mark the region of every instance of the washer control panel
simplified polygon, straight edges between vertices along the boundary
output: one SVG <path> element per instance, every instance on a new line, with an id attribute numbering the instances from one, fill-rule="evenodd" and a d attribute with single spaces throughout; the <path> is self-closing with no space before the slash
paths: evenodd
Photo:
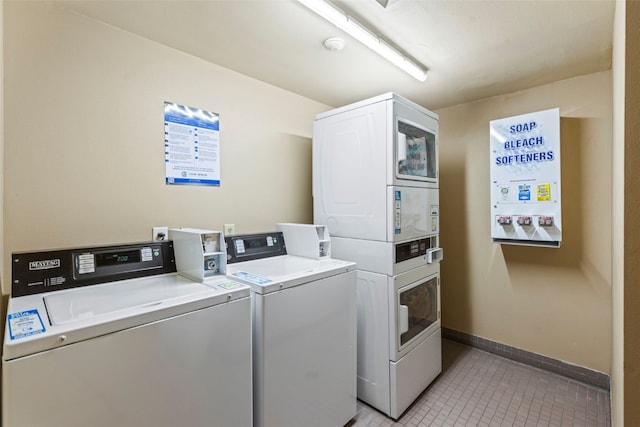
<path id="1" fill-rule="evenodd" d="M 176 271 L 173 243 L 170 241 L 112 246 L 66 249 L 36 252 L 24 252 L 12 254 L 12 297 L 28 295 L 108 282 L 158 274 L 171 273 Z"/>

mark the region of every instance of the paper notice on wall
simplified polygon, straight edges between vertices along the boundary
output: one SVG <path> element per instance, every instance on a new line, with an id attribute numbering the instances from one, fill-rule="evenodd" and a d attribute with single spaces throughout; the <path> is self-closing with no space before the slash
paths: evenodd
<path id="1" fill-rule="evenodd" d="M 166 174 L 165 180 L 166 184 L 178 184 L 216 186 L 220 186 L 220 152 L 219 115 L 200 109 L 173 103 L 165 102 L 164 115 L 165 139 L 164 137 Z"/>

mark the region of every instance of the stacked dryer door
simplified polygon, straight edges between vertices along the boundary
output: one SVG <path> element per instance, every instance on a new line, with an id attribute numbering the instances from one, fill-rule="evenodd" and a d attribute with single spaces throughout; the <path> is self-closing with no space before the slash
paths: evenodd
<path id="1" fill-rule="evenodd" d="M 441 371 L 439 264 L 442 254 L 439 244 L 439 205 L 437 143 L 438 119 L 436 115 L 397 95 L 390 93 L 318 115 L 314 123 L 313 150 L 313 177 L 314 223 L 327 225 L 331 236 L 333 257 L 356 262 L 358 287 L 358 397 L 390 416 L 397 419 Z"/>

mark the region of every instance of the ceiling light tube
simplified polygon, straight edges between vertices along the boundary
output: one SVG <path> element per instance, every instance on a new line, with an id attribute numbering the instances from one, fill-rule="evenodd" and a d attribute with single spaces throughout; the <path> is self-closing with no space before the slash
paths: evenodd
<path id="1" fill-rule="evenodd" d="M 405 56 L 388 44 L 383 41 L 376 35 L 342 11 L 324 0 L 297 0 L 301 3 L 366 46 L 401 69 L 420 81 L 425 81 L 427 76 L 426 70 L 414 63 Z"/>

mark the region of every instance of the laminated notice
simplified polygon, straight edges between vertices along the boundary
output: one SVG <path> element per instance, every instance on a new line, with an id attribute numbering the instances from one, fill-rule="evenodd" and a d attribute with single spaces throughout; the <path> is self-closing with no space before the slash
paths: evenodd
<path id="1" fill-rule="evenodd" d="M 10 337 L 11 340 L 18 339 L 42 333 L 46 330 L 39 313 L 37 309 L 32 309 L 8 314 L 7 318 Z"/>
<path id="2" fill-rule="evenodd" d="M 261 285 L 263 285 L 272 282 L 272 280 L 257 275 L 242 271 L 237 272 L 233 273 L 233 276 L 237 277 L 244 280 L 254 284 Z"/>

